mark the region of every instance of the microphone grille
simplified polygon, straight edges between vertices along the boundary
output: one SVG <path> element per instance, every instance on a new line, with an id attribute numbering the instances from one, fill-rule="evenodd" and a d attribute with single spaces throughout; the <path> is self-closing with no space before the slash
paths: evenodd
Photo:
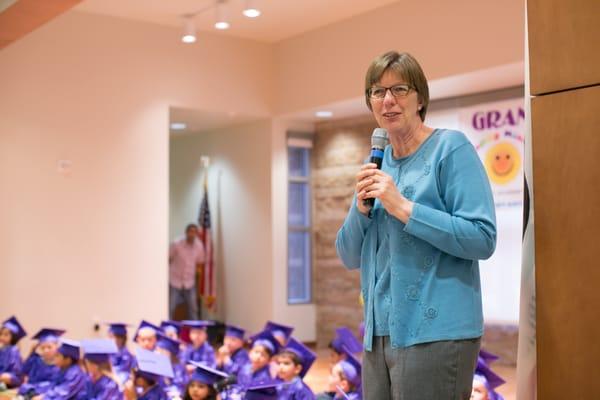
<path id="1" fill-rule="evenodd" d="M 384 149 L 387 144 L 389 143 L 387 130 L 382 128 L 375 128 L 373 132 L 371 140 L 371 144 L 373 148 L 377 148 Z"/>

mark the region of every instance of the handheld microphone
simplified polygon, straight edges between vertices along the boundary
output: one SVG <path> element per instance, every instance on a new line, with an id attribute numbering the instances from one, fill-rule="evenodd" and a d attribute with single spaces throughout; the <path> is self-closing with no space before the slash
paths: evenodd
<path id="1" fill-rule="evenodd" d="M 371 142 L 371 152 L 369 162 L 377 164 L 377 169 L 381 169 L 384 154 L 384 150 L 388 143 L 389 143 L 388 134 L 386 130 L 382 128 L 375 128 L 372 135 Z M 374 204 L 375 199 L 373 198 L 363 199 L 363 205 L 372 208 Z"/>

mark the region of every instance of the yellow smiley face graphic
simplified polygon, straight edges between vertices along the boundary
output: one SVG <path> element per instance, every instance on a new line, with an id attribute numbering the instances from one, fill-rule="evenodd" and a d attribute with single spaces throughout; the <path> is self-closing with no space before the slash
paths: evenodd
<path id="1" fill-rule="evenodd" d="M 521 157 L 517 148 L 509 142 L 501 142 L 496 144 L 491 148 L 488 151 L 485 158 L 485 167 L 491 181 L 497 184 L 505 184 L 513 180 L 520 169 L 521 163 Z"/>

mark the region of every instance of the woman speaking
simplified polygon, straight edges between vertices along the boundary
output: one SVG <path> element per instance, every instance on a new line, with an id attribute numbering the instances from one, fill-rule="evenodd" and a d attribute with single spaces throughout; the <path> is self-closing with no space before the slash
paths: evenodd
<path id="1" fill-rule="evenodd" d="M 429 101 L 428 83 L 418 62 L 408 53 L 387 52 L 373 61 L 367 71 L 365 83 L 366 102 L 379 126 L 388 132 L 390 144 L 385 148 L 381 170 L 373 163 L 364 164 L 356 176 L 355 198 L 336 240 L 337 252 L 347 268 L 360 268 L 365 324 L 363 372 L 363 397 L 368 400 L 398 399 L 421 400 L 469 399 L 475 365 L 483 331 L 482 304 L 478 260 L 489 258 L 495 249 L 496 237 L 494 202 L 487 176 L 474 148 L 462 132 L 446 129 L 434 129 L 424 124 Z M 373 207 L 365 199 L 375 199 Z"/>

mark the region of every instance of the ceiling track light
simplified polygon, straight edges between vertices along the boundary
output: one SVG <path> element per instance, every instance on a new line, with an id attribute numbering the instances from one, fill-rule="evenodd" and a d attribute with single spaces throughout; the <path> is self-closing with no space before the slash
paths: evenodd
<path id="1" fill-rule="evenodd" d="M 226 13 L 226 0 L 217 0 L 215 9 L 216 11 L 216 17 L 215 28 L 221 30 L 229 29 L 230 25 L 227 20 Z"/>
<path id="2" fill-rule="evenodd" d="M 181 39 L 183 43 L 194 43 L 196 40 L 196 33 L 195 24 L 193 20 L 193 16 L 189 15 L 184 17 L 184 32 Z"/>
<path id="3" fill-rule="evenodd" d="M 256 5 L 256 0 L 246 0 L 245 3 L 245 7 L 243 13 L 246 17 L 251 18 L 255 18 L 261 15 L 261 12 Z"/>

